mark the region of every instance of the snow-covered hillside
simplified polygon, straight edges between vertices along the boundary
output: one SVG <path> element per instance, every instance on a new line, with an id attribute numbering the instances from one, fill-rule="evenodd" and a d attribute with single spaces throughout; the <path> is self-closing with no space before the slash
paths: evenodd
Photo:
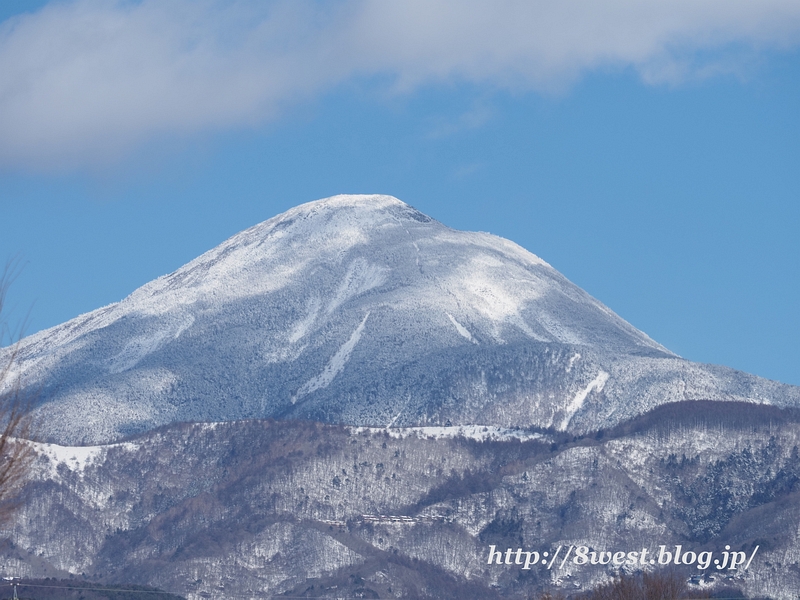
<path id="1" fill-rule="evenodd" d="M 37 444 L 21 507 L 0 557 L 0 576 L 73 578 L 100 584 L 146 583 L 195 600 L 222 597 L 227 599 L 318 598 L 431 598 L 451 600 L 530 599 L 548 589 L 566 594 L 584 591 L 611 577 L 612 565 L 566 562 L 525 571 L 520 564 L 486 565 L 490 546 L 541 551 L 582 545 L 602 551 L 648 548 L 654 557 L 660 546 L 721 557 L 725 547 L 755 557 L 748 568 L 670 566 L 699 593 L 714 587 L 718 597 L 739 598 L 730 588 L 740 588 L 752 598 L 795 599 L 800 588 L 799 412 L 741 403 L 691 402 L 663 406 L 602 436 L 577 437 L 562 433 L 527 439 L 465 428 L 379 430 L 303 422 L 249 421 L 171 425 L 118 444 L 80 448 Z"/>
<path id="2" fill-rule="evenodd" d="M 547 428 L 583 432 L 615 424 L 664 403 L 687 399 L 723 399 L 800 406 L 799 390 L 720 367 L 694 364 L 675 356 L 559 274 L 545 262 L 514 243 L 489 234 L 454 231 L 390 196 L 338 196 L 301 205 L 240 233 L 181 268 L 138 289 L 121 302 L 97 310 L 23 340 L 16 372 L 41 400 L 40 412 L 48 440 L 63 443 L 102 443 L 171 422 L 201 420 L 217 421 L 257 417 L 298 418 L 373 427 L 482 425 Z"/>

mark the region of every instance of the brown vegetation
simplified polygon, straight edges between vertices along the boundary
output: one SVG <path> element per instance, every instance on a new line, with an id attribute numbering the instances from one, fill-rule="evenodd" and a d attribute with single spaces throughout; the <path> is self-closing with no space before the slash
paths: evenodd
<path id="1" fill-rule="evenodd" d="M 620 574 L 608 583 L 599 586 L 589 593 L 581 597 L 581 600 L 673 600 L 711 598 L 711 594 L 705 591 L 697 590 L 690 590 L 685 578 L 672 570 L 652 573 L 643 573 L 631 576 Z"/>

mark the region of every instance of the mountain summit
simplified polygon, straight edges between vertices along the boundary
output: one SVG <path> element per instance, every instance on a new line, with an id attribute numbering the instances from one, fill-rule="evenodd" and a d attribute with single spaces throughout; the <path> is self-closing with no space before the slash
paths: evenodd
<path id="1" fill-rule="evenodd" d="M 175 271 L 143 286 L 123 300 L 22 340 L 17 372 L 25 385 L 37 390 L 47 438 L 60 443 L 101 443 L 176 421 L 223 421 L 251 418 L 308 419 L 333 423 L 384 427 L 470 425 L 551 428 L 579 433 L 613 425 L 665 403 L 683 400 L 741 400 L 782 405 L 798 405 L 798 389 L 727 369 L 685 361 L 647 337 L 525 249 L 498 236 L 452 230 L 391 196 L 343 195 L 304 204 L 244 231 Z"/>

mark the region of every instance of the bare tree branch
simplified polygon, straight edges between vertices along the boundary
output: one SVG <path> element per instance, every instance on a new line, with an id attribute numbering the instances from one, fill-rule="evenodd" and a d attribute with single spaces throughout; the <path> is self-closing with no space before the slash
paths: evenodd
<path id="1" fill-rule="evenodd" d="M 19 354 L 19 339 L 21 335 L 13 333 L 3 317 L 3 313 L 8 287 L 19 271 L 19 259 L 12 259 L 6 265 L 0 276 L 0 525 L 7 523 L 19 505 L 17 497 L 34 457 L 33 448 L 28 441 L 31 437 L 31 416 L 29 399 L 22 390 L 20 379 L 14 375 L 13 368 Z M 7 348 L 1 348 L 7 337 L 9 344 Z"/>

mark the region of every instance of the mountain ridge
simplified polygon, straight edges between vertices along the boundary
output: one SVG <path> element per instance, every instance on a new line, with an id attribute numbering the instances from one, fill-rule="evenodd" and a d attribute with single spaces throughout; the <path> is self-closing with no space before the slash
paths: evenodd
<path id="1" fill-rule="evenodd" d="M 73 574 L 108 583 L 136 580 L 198 600 L 221 593 L 233 598 L 272 598 L 282 594 L 340 598 L 349 578 L 358 578 L 381 597 L 486 598 L 486 588 L 505 598 L 527 598 L 547 590 L 568 594 L 587 590 L 611 576 L 609 565 L 579 563 L 522 571 L 519 565 L 487 565 L 488 547 L 537 550 L 580 545 L 602 550 L 681 547 L 690 552 L 759 551 L 749 570 L 699 570 L 692 564 L 675 568 L 700 591 L 734 582 L 753 597 L 793 598 L 800 581 L 797 548 L 800 412 L 745 403 L 686 402 L 660 407 L 603 435 L 575 436 L 563 432 L 532 439 L 483 439 L 470 435 L 398 435 L 392 430 L 370 430 L 306 421 L 247 420 L 235 422 L 170 424 L 117 443 L 93 448 L 35 444 L 36 459 L 24 492 L 26 498 L 3 554 L 6 576 L 66 577 Z M 418 577 L 399 574 L 395 567 L 403 565 Z"/>

